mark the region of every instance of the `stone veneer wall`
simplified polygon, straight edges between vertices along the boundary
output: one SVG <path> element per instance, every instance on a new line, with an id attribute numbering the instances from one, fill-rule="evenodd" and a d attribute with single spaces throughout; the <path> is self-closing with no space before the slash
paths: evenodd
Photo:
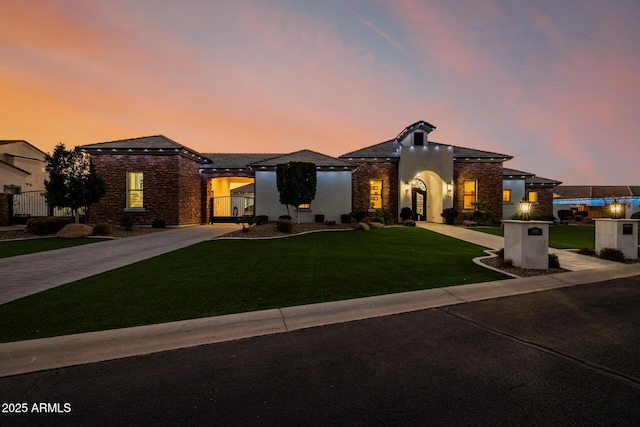
<path id="1" fill-rule="evenodd" d="M 0 226 L 4 226 L 9 225 L 10 216 L 9 209 L 9 199 L 10 195 L 5 193 L 0 193 Z"/>
<path id="2" fill-rule="evenodd" d="M 392 215 L 392 217 L 397 217 L 399 213 L 398 202 L 398 162 L 358 162 L 359 165 L 352 175 L 352 207 L 353 211 L 367 211 L 370 206 L 370 180 L 375 179 L 379 179 L 383 180 L 382 206 L 388 210 Z"/>
<path id="3" fill-rule="evenodd" d="M 97 174 L 105 180 L 107 185 L 107 193 L 101 201 L 90 208 L 87 219 L 91 222 L 103 222 L 118 223 L 122 216 L 133 216 L 136 225 L 150 225 L 154 219 L 164 219 L 167 225 L 178 225 L 199 224 L 203 222 L 202 214 L 203 184 L 199 172 L 199 163 L 187 159 L 179 155 L 97 155 L 93 154 L 92 158 Z M 144 172 L 144 193 L 143 198 L 144 212 L 125 212 L 127 172 Z"/>
<path id="4" fill-rule="evenodd" d="M 537 187 L 535 188 L 525 188 L 525 197 L 528 199 L 530 192 L 538 192 L 538 203 L 532 205 L 532 209 L 531 216 L 549 216 L 553 215 L 553 188 L 541 188 Z"/>
<path id="5" fill-rule="evenodd" d="M 484 200 L 488 202 L 488 210 L 495 215 L 496 219 L 502 219 L 502 210 L 503 166 L 501 162 L 454 162 L 454 187 L 453 206 L 459 213 L 463 211 L 464 180 L 477 180 L 477 201 Z M 463 216 L 459 215 L 456 221 L 460 222 L 464 220 Z"/>

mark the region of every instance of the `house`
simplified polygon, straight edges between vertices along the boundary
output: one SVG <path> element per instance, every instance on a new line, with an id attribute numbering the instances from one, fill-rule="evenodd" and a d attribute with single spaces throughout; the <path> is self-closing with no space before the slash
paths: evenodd
<path id="1" fill-rule="evenodd" d="M 519 201 L 524 200 L 528 201 L 532 203 L 532 211 L 531 215 L 542 217 L 553 215 L 553 200 L 554 190 L 561 182 L 554 180 L 535 176 L 531 173 L 507 168 L 503 168 L 503 218 L 508 219 L 518 215 Z"/>
<path id="2" fill-rule="evenodd" d="M 615 201 L 623 204 L 623 214 L 625 218 L 640 217 L 640 186 L 570 186 L 562 185 L 555 188 L 553 198 L 553 207 L 554 215 L 558 216 L 559 210 L 571 210 L 575 212 L 583 212 L 588 216 L 592 218 L 609 216 L 606 207 Z"/>
<path id="3" fill-rule="evenodd" d="M 503 168 L 503 163 L 511 159 L 509 155 L 433 142 L 428 137 L 436 128 L 425 121 L 419 121 L 403 129 L 395 138 L 336 157 L 329 156 L 309 150 L 285 153 L 199 153 L 161 135 L 84 145 L 80 149 L 91 154 L 97 173 L 107 181 L 107 196 L 91 208 L 88 220 L 116 222 L 122 216 L 133 216 L 137 224 L 148 225 L 156 218 L 176 226 L 231 220 L 243 215 L 267 215 L 271 220 L 286 213 L 286 208 L 280 204 L 276 183 L 276 165 L 293 161 L 313 162 L 317 169 L 317 193 L 311 204 L 297 208 L 302 222 L 312 222 L 317 214 L 324 215 L 325 220 L 340 221 L 340 215 L 351 212 L 385 209 L 398 219 L 402 207 L 411 207 L 418 221 L 443 222 L 440 214 L 444 208 L 452 207 L 461 212 L 472 210 L 476 201 L 486 201 L 487 209 L 497 218 L 510 218 L 522 196 L 537 203 L 533 215 L 552 215 L 552 189 L 560 182 L 537 177 L 533 174 Z"/>
<path id="4" fill-rule="evenodd" d="M 44 163 L 45 153 L 40 150 L 26 141 L 22 140 L 0 140 L 0 193 L 11 194 L 15 194 L 26 191 L 44 190 L 44 182 L 48 175 L 44 170 L 45 166 Z"/>

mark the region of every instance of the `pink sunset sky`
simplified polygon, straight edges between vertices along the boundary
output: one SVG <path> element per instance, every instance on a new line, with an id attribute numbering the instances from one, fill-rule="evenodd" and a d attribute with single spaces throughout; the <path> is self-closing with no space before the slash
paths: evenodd
<path id="1" fill-rule="evenodd" d="M 208 0 L 197 1 L 129 0 L 0 0 L 0 139 L 24 139 L 48 153 L 59 141 L 68 146 L 161 134 L 200 152 L 293 152 L 304 148 L 335 156 L 393 138 L 408 124 L 424 119 L 438 128 L 429 136 L 432 141 L 514 155 L 504 166 L 527 171 L 571 185 L 640 185 L 640 3 L 636 0 L 517 1 L 507 0 L 414 1 Z"/>

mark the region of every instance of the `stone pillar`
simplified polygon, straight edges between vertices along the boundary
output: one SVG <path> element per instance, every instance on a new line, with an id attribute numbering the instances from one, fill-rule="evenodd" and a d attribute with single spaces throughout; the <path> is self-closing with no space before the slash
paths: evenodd
<path id="1" fill-rule="evenodd" d="M 515 266 L 526 269 L 548 269 L 549 225 L 553 222 L 545 221 L 533 221 L 503 220 L 504 230 L 504 258 L 510 258 Z"/>
<path id="2" fill-rule="evenodd" d="M 638 224 L 640 220 L 628 219 L 594 218 L 595 224 L 595 248 L 597 252 L 604 248 L 613 248 L 621 250 L 627 259 L 638 259 Z"/>

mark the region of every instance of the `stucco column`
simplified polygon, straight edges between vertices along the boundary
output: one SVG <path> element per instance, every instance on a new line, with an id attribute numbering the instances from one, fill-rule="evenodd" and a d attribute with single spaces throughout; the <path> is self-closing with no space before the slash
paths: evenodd
<path id="1" fill-rule="evenodd" d="M 527 269 L 548 269 L 549 225 L 553 222 L 545 221 L 532 221 L 504 220 L 502 222 L 504 226 L 504 258 L 510 258 L 515 266 Z"/>

